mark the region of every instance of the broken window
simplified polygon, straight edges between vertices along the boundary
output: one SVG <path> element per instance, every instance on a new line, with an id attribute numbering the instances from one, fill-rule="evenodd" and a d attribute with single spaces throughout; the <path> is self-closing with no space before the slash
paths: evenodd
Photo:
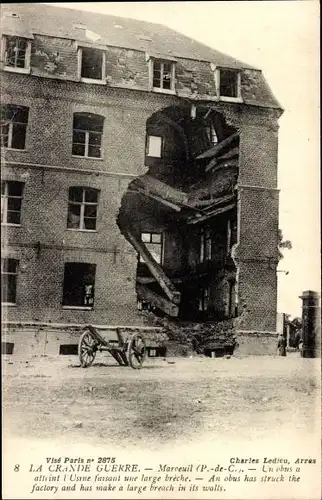
<path id="1" fill-rule="evenodd" d="M 96 230 L 97 213 L 98 203 L 98 190 L 93 188 L 86 188 L 74 186 L 69 189 L 68 217 L 67 224 L 67 228 L 71 229 L 86 230 Z"/>
<path id="2" fill-rule="evenodd" d="M 162 252 L 163 242 L 162 233 L 143 232 L 142 234 L 141 232 L 141 239 L 144 244 L 145 244 L 155 261 L 161 264 L 162 260 Z M 140 262 L 145 262 L 142 256 L 140 254 Z"/>
<path id="3" fill-rule="evenodd" d="M 98 115 L 86 113 L 74 113 L 73 126 L 73 137 L 72 154 L 75 156 L 80 156 L 90 158 L 100 158 L 102 155 L 102 146 L 101 148 L 103 129 L 104 117 Z"/>
<path id="4" fill-rule="evenodd" d="M 169 62 L 158 60 L 152 60 L 152 85 L 153 89 L 170 90 L 175 90 L 175 66 L 173 62 Z"/>
<path id="5" fill-rule="evenodd" d="M 147 140 L 146 155 L 152 157 L 161 158 L 162 154 L 162 137 L 150 135 L 148 137 L 147 135 Z"/>
<path id="6" fill-rule="evenodd" d="M 71 307 L 86 307 L 93 308 L 94 304 L 94 290 L 96 266 L 95 264 L 80 263 L 66 263 L 64 273 L 63 298 L 63 305 Z"/>
<path id="7" fill-rule="evenodd" d="M 25 38 L 14 36 L 5 37 L 5 48 L 4 52 L 5 66 L 6 68 L 25 69 L 29 69 L 30 65 L 30 56 L 31 42 Z"/>
<path id="8" fill-rule="evenodd" d="M 239 97 L 239 72 L 234 70 L 226 69 L 219 69 L 219 95 L 225 97 L 230 97 L 235 98 Z"/>
<path id="9" fill-rule="evenodd" d="M 1 105 L 1 147 L 4 147 L 12 149 L 25 149 L 26 132 L 28 121 L 29 108 L 24 106 L 10 105 Z"/>
<path id="10" fill-rule="evenodd" d="M 15 181 L 1 181 L 1 223 L 8 224 L 20 225 L 21 217 L 21 212 L 23 193 L 24 183 Z"/>
<path id="11" fill-rule="evenodd" d="M 5 258 L 1 260 L 1 303 L 15 304 L 16 302 L 17 276 L 18 270 L 18 265 L 19 261 L 15 259 L 11 258 Z"/>
<path id="12" fill-rule="evenodd" d="M 103 81 L 105 74 L 105 52 L 96 49 L 88 48 L 84 48 L 79 49 L 80 67 L 80 77 L 85 80 L 87 79 L 99 81 Z"/>
<path id="13" fill-rule="evenodd" d="M 199 300 L 199 311 L 201 312 L 205 312 L 208 310 L 210 294 L 210 290 L 208 287 L 206 288 L 201 289 Z"/>
<path id="14" fill-rule="evenodd" d="M 203 263 L 204 261 L 208 261 L 212 259 L 212 236 L 211 231 L 209 227 L 205 227 L 207 228 L 201 228 L 200 235 L 200 263 Z"/>

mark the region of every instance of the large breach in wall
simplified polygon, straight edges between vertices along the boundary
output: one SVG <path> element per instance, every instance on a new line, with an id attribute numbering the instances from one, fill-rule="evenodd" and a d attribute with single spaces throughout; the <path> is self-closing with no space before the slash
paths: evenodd
<path id="1" fill-rule="evenodd" d="M 122 233 L 138 254 L 136 285 L 139 309 L 147 309 L 158 315 L 195 321 L 234 317 L 236 310 L 236 269 L 230 250 L 237 240 L 237 196 L 236 189 L 239 155 L 239 136 L 235 129 L 228 125 L 221 114 L 208 105 L 186 103 L 180 107 L 171 106 L 154 113 L 147 121 L 145 163 L 148 171 L 131 182 L 122 200 L 117 222 Z"/>

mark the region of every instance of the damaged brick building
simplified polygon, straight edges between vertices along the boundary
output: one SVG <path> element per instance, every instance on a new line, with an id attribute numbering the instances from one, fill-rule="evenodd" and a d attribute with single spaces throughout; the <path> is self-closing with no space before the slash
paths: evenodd
<path id="1" fill-rule="evenodd" d="M 243 314 L 239 329 L 245 332 L 276 332 L 276 318 L 278 243 L 278 206 L 277 171 L 278 119 L 282 112 L 261 71 L 160 25 L 39 4 L 7 4 L 2 7 L 1 75 L 2 85 L 1 118 L 2 195 L 2 285 L 3 319 L 11 341 L 29 328 L 70 325 L 148 326 L 143 310 L 182 321 L 217 321 Z M 55 331 L 52 337 L 54 352 L 63 334 Z"/>

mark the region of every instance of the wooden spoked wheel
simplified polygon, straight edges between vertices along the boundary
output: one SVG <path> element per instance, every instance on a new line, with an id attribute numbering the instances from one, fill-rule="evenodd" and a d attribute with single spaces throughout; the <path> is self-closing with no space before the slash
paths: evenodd
<path id="1" fill-rule="evenodd" d="M 85 368 L 91 365 L 95 358 L 98 347 L 98 344 L 96 340 L 93 336 L 90 331 L 86 330 L 82 333 L 79 342 L 78 349 L 78 353 L 80 361 L 82 367 Z"/>
<path id="2" fill-rule="evenodd" d="M 130 339 L 128 343 L 127 353 L 127 357 L 129 365 L 134 369 L 140 369 L 142 366 L 146 356 L 146 344 L 143 336 L 139 333 L 135 333 Z"/>

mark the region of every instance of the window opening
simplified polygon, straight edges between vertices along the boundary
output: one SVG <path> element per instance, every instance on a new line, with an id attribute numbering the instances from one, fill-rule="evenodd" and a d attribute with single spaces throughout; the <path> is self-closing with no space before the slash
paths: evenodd
<path id="1" fill-rule="evenodd" d="M 233 70 L 221 69 L 220 72 L 220 96 L 227 97 L 233 97 L 237 98 L 239 94 L 238 91 L 238 72 Z"/>
<path id="2" fill-rule="evenodd" d="M 147 156 L 159 158 L 161 158 L 162 154 L 162 137 L 149 135 L 147 138 Z"/>
<path id="3" fill-rule="evenodd" d="M 98 80 L 103 80 L 104 76 L 103 72 L 104 62 L 104 55 L 103 51 L 89 48 L 81 48 L 81 78 L 84 78 Z"/>
<path id="4" fill-rule="evenodd" d="M 28 107 L 13 105 L 3 105 L 1 108 L 1 147 L 4 147 L 12 149 L 25 149 L 26 132 L 28 121 L 29 108 Z"/>
<path id="5" fill-rule="evenodd" d="M 15 259 L 10 258 L 1 259 L 1 299 L 2 303 L 15 304 L 16 300 L 17 281 L 18 265 L 19 261 Z"/>
<path id="6" fill-rule="evenodd" d="M 206 125 L 206 131 L 209 141 L 212 145 L 216 145 L 218 142 L 218 138 L 216 132 L 216 130 L 213 123 Z"/>
<path id="7" fill-rule="evenodd" d="M 20 225 L 21 217 L 21 213 L 23 193 L 24 183 L 15 181 L 1 181 L 1 223 L 7 224 L 11 224 Z"/>
<path id="8" fill-rule="evenodd" d="M 208 287 L 203 289 L 202 288 L 201 293 L 199 299 L 199 311 L 201 312 L 205 312 L 208 310 L 210 294 L 210 290 Z"/>
<path id="9" fill-rule="evenodd" d="M 156 233 L 144 232 L 142 233 L 141 234 L 141 239 L 143 243 L 145 243 L 146 246 L 153 257 L 160 265 L 162 261 L 162 256 L 163 240 L 162 233 Z M 144 263 L 145 262 L 142 256 L 140 254 L 140 262 Z"/>
<path id="10" fill-rule="evenodd" d="M 99 190 L 92 188 L 86 188 L 73 186 L 69 190 L 68 217 L 67 224 L 67 228 L 71 229 L 88 230 L 96 230 L 98 199 Z"/>
<path id="11" fill-rule="evenodd" d="M 15 36 L 6 37 L 5 44 L 5 67 L 16 68 L 25 68 L 29 66 L 29 59 L 28 55 L 30 43 L 27 39 Z"/>
<path id="12" fill-rule="evenodd" d="M 212 236 L 210 228 L 206 227 L 207 228 L 202 228 L 200 234 L 200 263 L 211 260 L 212 256 Z"/>
<path id="13" fill-rule="evenodd" d="M 75 113 L 73 121 L 73 137 L 72 154 L 75 156 L 80 156 L 90 158 L 101 158 L 102 154 L 102 146 L 101 148 L 103 129 L 104 117 L 97 115 L 82 113 Z"/>
<path id="14" fill-rule="evenodd" d="M 78 263 L 66 263 L 64 273 L 63 298 L 63 305 L 73 307 L 88 307 L 92 308 L 94 305 L 94 293 L 96 264 Z"/>
<path id="15" fill-rule="evenodd" d="M 174 90 L 174 63 L 157 60 L 153 60 L 153 76 L 152 74 L 153 81 L 153 88 L 157 89 L 168 90 Z"/>

